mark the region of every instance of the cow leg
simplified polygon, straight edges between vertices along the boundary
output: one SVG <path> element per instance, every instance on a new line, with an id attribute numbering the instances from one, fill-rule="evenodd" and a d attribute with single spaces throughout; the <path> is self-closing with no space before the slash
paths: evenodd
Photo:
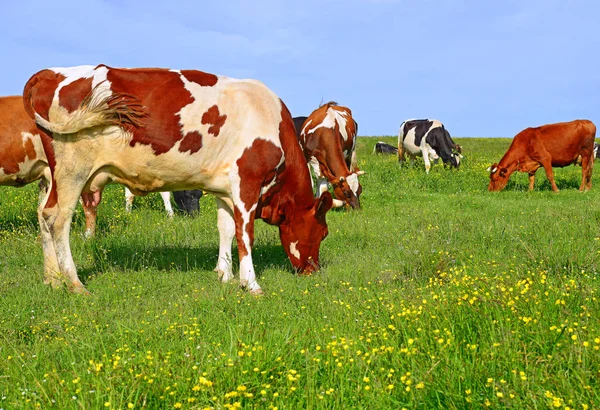
<path id="1" fill-rule="evenodd" d="M 398 160 L 401 168 L 405 160 L 403 145 L 401 142 L 398 146 Z"/>
<path id="2" fill-rule="evenodd" d="M 50 233 L 52 237 L 55 253 L 54 257 L 56 258 L 60 274 L 71 283 L 66 284 L 71 292 L 78 293 L 89 293 L 82 284 L 78 277 L 70 248 L 69 237 L 73 214 L 84 185 L 74 181 L 65 181 L 66 190 L 61 190 L 54 186 L 51 186 L 49 194 L 41 207 L 41 213 L 43 220 L 43 229 L 47 229 Z M 53 261 L 51 255 L 46 254 L 52 248 L 44 248 L 44 252 L 45 266 L 52 266 Z M 49 198 L 52 197 L 58 200 L 52 206 L 48 206 Z M 50 284 L 55 285 L 56 283 L 54 278 L 50 278 Z"/>
<path id="3" fill-rule="evenodd" d="M 234 215 L 235 229 L 238 248 L 238 252 L 240 260 L 240 286 L 248 290 L 253 294 L 259 295 L 263 293 L 261 288 L 257 281 L 251 253 L 254 241 L 254 222 L 256 205 L 252 206 L 250 211 L 246 210 L 243 204 L 236 205 L 234 207 Z"/>
<path id="4" fill-rule="evenodd" d="M 553 192 L 559 192 L 559 190 L 555 182 L 551 162 L 551 158 L 549 154 L 547 156 L 545 155 L 540 162 L 541 162 L 542 167 L 543 166 L 546 173 L 547 178 L 551 184 Z"/>
<path id="5" fill-rule="evenodd" d="M 235 224 L 231 207 L 222 199 L 216 197 L 216 201 L 218 212 L 218 226 L 220 242 L 218 259 L 216 268 L 215 269 L 218 274 L 218 279 L 223 282 L 227 282 L 233 278 L 232 263 L 232 242 L 235 235 Z"/>
<path id="6" fill-rule="evenodd" d="M 529 172 L 529 191 L 533 191 L 534 187 L 535 177 L 535 171 L 531 172 Z"/>
<path id="7" fill-rule="evenodd" d="M 594 162 L 594 158 L 593 154 L 591 155 L 584 155 L 582 159 L 582 181 L 580 186 L 579 191 L 588 191 L 591 187 L 591 181 L 592 173 Z"/>
<path id="8" fill-rule="evenodd" d="M 49 191 L 49 181 L 50 175 L 47 180 L 45 179 L 40 182 L 40 187 L 38 207 L 38 212 L 37 212 L 41 238 L 44 264 L 44 283 L 50 285 L 54 288 L 60 287 L 63 283 L 58 264 L 53 238 L 48 225 L 43 216 L 44 207 L 47 200 L 46 198 Z"/>
<path id="9" fill-rule="evenodd" d="M 351 156 L 350 167 L 350 172 L 356 172 L 358 162 L 357 160 L 357 156 L 356 151 L 353 151 Z"/>
<path id="10" fill-rule="evenodd" d="M 126 186 L 125 188 L 125 208 L 127 213 L 131 212 L 134 199 L 135 196 L 134 195 Z"/>
<path id="11" fill-rule="evenodd" d="M 167 216 L 172 218 L 174 214 L 171 203 L 171 193 L 169 192 L 160 192 L 160 194 L 164 203 L 165 209 L 167 212 Z"/>
<path id="12" fill-rule="evenodd" d="M 427 175 L 430 171 L 431 165 L 430 161 L 429 154 L 428 150 L 422 150 L 426 173 Z"/>

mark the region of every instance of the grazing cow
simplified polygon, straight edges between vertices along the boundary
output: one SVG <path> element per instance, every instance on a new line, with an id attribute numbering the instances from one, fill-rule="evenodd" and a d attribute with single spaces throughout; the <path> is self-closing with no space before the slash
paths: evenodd
<path id="1" fill-rule="evenodd" d="M 378 141 L 375 145 L 373 152 L 373 154 L 397 154 L 399 150 L 395 147 L 382 141 Z"/>
<path id="2" fill-rule="evenodd" d="M 0 97 L 0 115 L 2 119 L 0 123 L 0 185 L 20 187 L 41 179 L 40 187 L 41 191 L 40 196 L 43 197 L 50 182 L 51 175 L 47 157 L 42 144 L 42 138 L 50 140 L 44 132 L 38 129 L 35 122 L 24 109 L 22 96 Z M 81 202 L 84 210 L 86 230 L 85 236 L 90 237 L 95 235 L 97 211 L 97 205 L 83 197 Z M 166 192 L 161 194 L 165 203 L 165 207 L 169 215 L 173 214 L 170 202 L 170 193 Z M 133 195 L 126 189 L 126 202 L 130 208 L 133 201 Z M 51 144 L 47 147 L 51 149 Z"/>
<path id="3" fill-rule="evenodd" d="M 33 75 L 24 88 L 24 101 L 27 111 L 40 127 L 52 134 L 56 160 L 50 163 L 52 178 L 50 189 L 41 205 L 45 275 L 50 284 L 56 287 L 66 278 L 71 291 L 87 293 L 77 274 L 69 244 L 69 230 L 74 206 L 80 193 L 93 197 L 110 181 L 125 184 L 136 196 L 152 192 L 200 188 L 216 196 L 220 245 L 216 271 L 223 283 L 232 279 L 231 246 L 234 235 L 237 241 L 240 264 L 240 285 L 254 294 L 263 293 L 256 279 L 251 252 L 254 240 L 254 219 L 259 218 L 279 227 L 281 242 L 293 266 L 302 273 L 309 274 L 318 269 L 320 243 L 328 233 L 325 217 L 333 203 L 329 192 L 317 200 L 313 197 L 309 173 L 294 131 L 292 118 L 283 102 L 260 81 L 232 79 L 194 70 L 144 69 L 120 69 L 101 65 L 45 69 Z"/>
<path id="4" fill-rule="evenodd" d="M 410 157 L 411 165 L 414 161 L 414 158 L 419 155 L 423 156 L 426 172 L 429 173 L 432 160 L 435 164 L 440 157 L 445 164 L 449 164 L 454 167 L 459 168 L 461 147 L 454 143 L 449 133 L 441 122 L 437 120 L 427 119 L 413 120 L 405 120 L 401 125 L 398 136 L 398 149 L 399 163 L 403 163 L 405 150 Z"/>
<path id="5" fill-rule="evenodd" d="M 515 171 L 525 172 L 529 173 L 529 190 L 533 190 L 536 170 L 543 166 L 554 193 L 559 191 L 555 183 L 552 167 L 562 167 L 580 162 L 582 167 L 582 180 L 579 191 L 590 190 L 594 155 L 594 142 L 596 131 L 595 125 L 590 120 L 575 120 L 575 121 L 544 125 L 536 128 L 528 128 L 522 131 L 515 136 L 508 150 L 498 164 L 493 164 L 490 168 L 490 181 L 488 191 L 500 191 L 505 187 L 511 174 Z"/>
<path id="6" fill-rule="evenodd" d="M 178 209 L 180 211 L 188 215 L 193 216 L 197 215 L 200 210 L 199 204 L 199 200 L 203 195 L 203 190 L 186 190 L 184 191 L 177 191 L 173 192 L 173 196 Z"/>
<path id="7" fill-rule="evenodd" d="M 359 198 L 362 188 L 357 178 L 365 172 L 358 169 L 355 149 L 358 124 L 353 119 L 350 109 L 338 105 L 334 102 L 329 102 L 315 110 L 304 122 L 300 134 L 300 143 L 303 149 L 305 157 L 317 178 L 317 197 L 328 190 L 328 182 L 332 185 L 335 197 L 334 206 L 338 207 L 347 204 L 353 208 L 360 208 Z"/>
<path id="8" fill-rule="evenodd" d="M 44 149 L 42 139 L 51 141 L 45 133 L 38 129 L 34 120 L 29 117 L 23 106 L 23 96 L 8 96 L 0 98 L 0 115 L 2 119 L 0 123 L 0 185 L 20 187 L 41 179 L 40 201 L 43 197 L 50 182 L 51 176 L 48 159 Z M 82 201 L 86 223 L 86 236 L 94 236 L 96 223 L 96 206 L 92 206 L 88 202 Z M 47 144 L 51 155 L 51 144 Z M 38 215 L 38 219 L 42 216 Z"/>

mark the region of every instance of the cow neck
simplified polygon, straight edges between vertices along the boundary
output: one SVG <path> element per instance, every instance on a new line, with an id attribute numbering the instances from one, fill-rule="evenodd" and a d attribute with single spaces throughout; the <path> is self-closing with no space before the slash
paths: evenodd
<path id="1" fill-rule="evenodd" d="M 498 164 L 498 168 L 507 168 L 510 175 L 515 169 L 518 165 L 519 162 L 517 146 L 521 144 L 517 134 L 513 140 L 509 148 Z"/>
<path id="2" fill-rule="evenodd" d="M 286 160 L 279 168 L 277 172 L 275 186 L 261 196 L 257 213 L 265 222 L 278 225 L 293 217 L 289 212 L 296 209 L 308 209 L 314 206 L 315 200 L 309 173 L 303 153 L 295 134 L 292 118 L 285 104 L 282 101 L 282 118 L 279 128 L 279 136 L 282 149 Z"/>

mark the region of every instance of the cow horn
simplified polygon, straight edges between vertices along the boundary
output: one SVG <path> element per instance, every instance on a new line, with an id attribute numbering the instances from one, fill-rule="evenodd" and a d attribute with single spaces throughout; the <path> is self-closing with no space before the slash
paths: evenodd
<path id="1" fill-rule="evenodd" d="M 356 175 L 358 176 L 366 174 L 366 172 L 362 170 L 358 170 L 357 172 L 356 170 Z"/>
<path id="2" fill-rule="evenodd" d="M 346 180 L 345 179 L 344 177 L 340 177 L 339 180 L 340 183 L 342 183 Z"/>

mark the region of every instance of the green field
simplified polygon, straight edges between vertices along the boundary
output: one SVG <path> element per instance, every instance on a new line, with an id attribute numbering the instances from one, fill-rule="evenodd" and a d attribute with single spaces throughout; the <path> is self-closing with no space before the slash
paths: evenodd
<path id="1" fill-rule="evenodd" d="M 600 256 L 600 176 L 589 193 L 578 193 L 582 168 L 573 166 L 554 170 L 560 193 L 553 194 L 542 169 L 530 194 L 526 174 L 513 175 L 504 192 L 489 194 L 487 166 L 499 160 L 511 142 L 507 139 L 459 139 L 465 157 L 458 171 L 436 165 L 427 176 L 421 162 L 399 169 L 396 157 L 371 154 L 377 138 L 358 138 L 359 166 L 365 170 L 361 211 L 333 211 L 328 214 L 329 235 L 321 247 L 322 271 L 310 277 L 296 277 L 280 245 L 277 228 L 258 221 L 253 257 L 265 297 L 254 297 L 240 290 L 237 283 L 219 284 L 214 268 L 218 252 L 215 201 L 210 197 L 201 198 L 201 217 L 167 219 L 159 195 L 137 198 L 131 215 L 124 211 L 123 187 L 109 186 L 99 210 L 98 237 L 85 241 L 82 210 L 78 209 L 71 237 L 74 258 L 90 296 L 78 296 L 42 285 L 42 254 L 36 218 L 37 185 L 17 189 L 0 186 L 0 409 L 38 408 L 75 409 L 181 408 L 342 409 L 523 408 L 600 409 L 600 299 L 598 272 Z M 395 137 L 380 138 L 395 145 Z"/>

